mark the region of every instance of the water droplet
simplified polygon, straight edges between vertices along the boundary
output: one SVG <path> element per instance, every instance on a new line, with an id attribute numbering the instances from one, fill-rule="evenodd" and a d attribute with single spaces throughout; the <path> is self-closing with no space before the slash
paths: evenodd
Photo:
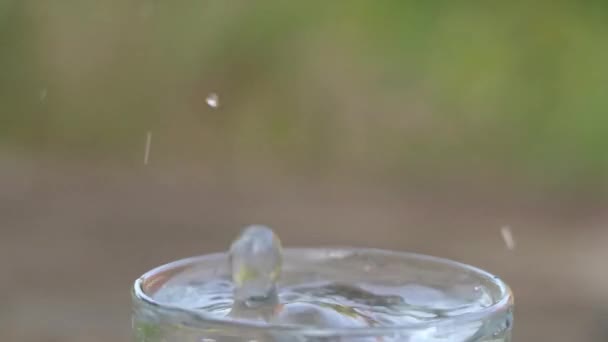
<path id="1" fill-rule="evenodd" d="M 235 299 L 242 301 L 262 301 L 271 297 L 276 297 L 276 283 L 280 275 L 282 263 L 282 253 L 280 241 L 271 229 L 265 226 L 258 225 L 254 225 L 246 228 L 243 232 L 232 244 L 230 250 L 230 260 L 232 276 L 235 288 Z"/>
<path id="2" fill-rule="evenodd" d="M 474 289 L 475 292 L 477 292 L 481 291 L 481 286 L 475 286 Z"/>
<path id="3" fill-rule="evenodd" d="M 151 143 L 152 134 L 151 131 L 148 131 L 146 137 L 146 141 L 144 155 L 144 165 L 147 165 L 149 161 L 149 159 Z"/>
<path id="4" fill-rule="evenodd" d="M 501 234 L 506 246 L 508 250 L 514 250 L 516 246 L 515 240 L 514 240 L 511 228 L 510 226 L 503 226 L 501 229 Z"/>
<path id="5" fill-rule="evenodd" d="M 213 108 L 218 108 L 219 106 L 219 96 L 215 93 L 211 93 L 207 96 L 206 101 L 207 105 Z"/>

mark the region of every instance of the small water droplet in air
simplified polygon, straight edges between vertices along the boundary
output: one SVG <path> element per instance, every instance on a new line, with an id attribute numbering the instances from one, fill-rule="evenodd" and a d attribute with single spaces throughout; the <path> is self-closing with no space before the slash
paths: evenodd
<path id="1" fill-rule="evenodd" d="M 219 96 L 215 93 L 211 93 L 207 96 L 206 101 L 207 105 L 213 108 L 218 108 L 219 106 Z"/>
<path id="2" fill-rule="evenodd" d="M 43 88 L 40 92 L 39 96 L 39 100 L 41 101 L 45 101 L 47 96 L 48 91 L 47 88 Z"/>
<path id="3" fill-rule="evenodd" d="M 148 131 L 146 137 L 146 141 L 144 155 L 144 165 L 147 165 L 149 161 L 150 151 L 152 134 L 151 131 Z"/>
<path id="4" fill-rule="evenodd" d="M 475 286 L 474 289 L 475 292 L 477 292 L 481 291 L 481 286 Z"/>
<path id="5" fill-rule="evenodd" d="M 514 250 L 516 246 L 516 244 L 513 236 L 512 231 L 510 226 L 503 226 L 501 229 L 501 234 L 506 246 L 508 250 Z"/>

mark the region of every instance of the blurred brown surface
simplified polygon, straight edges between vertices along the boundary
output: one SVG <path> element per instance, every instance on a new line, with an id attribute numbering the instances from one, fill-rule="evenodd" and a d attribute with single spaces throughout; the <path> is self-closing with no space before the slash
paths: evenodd
<path id="1" fill-rule="evenodd" d="M 413 251 L 451 258 L 484 268 L 503 277 L 513 287 L 516 297 L 515 341 L 596 342 L 608 340 L 608 277 L 604 263 L 608 258 L 608 212 L 601 203 L 576 206 L 549 200 L 511 197 L 502 198 L 499 191 L 488 197 L 463 188 L 456 191 L 419 192 L 415 189 L 351 183 L 345 180 L 313 180 L 262 173 L 245 177 L 181 168 L 182 172 L 152 165 L 125 167 L 27 161 L 5 157 L 0 160 L 0 215 L 2 222 L 0 245 L 0 266 L 2 270 L 0 285 L 0 341 L 38 342 L 71 341 L 128 341 L 130 331 L 130 287 L 136 277 L 152 267 L 175 259 L 224 249 L 243 226 L 252 223 L 264 223 L 276 228 L 286 245 L 354 245 Z M 518 246 L 512 251 L 507 250 L 500 234 L 500 227 L 510 225 Z"/>

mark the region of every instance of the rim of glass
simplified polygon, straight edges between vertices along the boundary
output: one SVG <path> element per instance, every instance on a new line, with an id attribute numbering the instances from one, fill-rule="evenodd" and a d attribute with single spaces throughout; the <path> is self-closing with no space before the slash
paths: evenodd
<path id="1" fill-rule="evenodd" d="M 513 303 L 513 295 L 509 286 L 500 278 L 486 271 L 471 265 L 444 258 L 409 252 L 401 252 L 389 250 L 370 248 L 336 247 L 298 247 L 284 249 L 283 253 L 296 254 L 304 258 L 327 258 L 327 253 L 336 253 L 346 255 L 355 252 L 359 253 L 389 256 L 432 263 L 466 271 L 496 286 L 499 291 L 497 300 L 492 304 L 478 310 L 448 317 L 443 317 L 422 322 L 409 323 L 392 326 L 388 326 L 345 328 L 320 328 L 290 325 L 283 325 L 263 323 L 245 320 L 229 319 L 209 315 L 196 310 L 159 302 L 146 293 L 143 288 L 143 284 L 148 278 L 173 269 L 181 269 L 204 261 L 225 260 L 227 253 L 215 253 L 196 256 L 177 260 L 154 268 L 145 273 L 134 282 L 133 293 L 134 299 L 152 307 L 163 311 L 167 315 L 186 315 L 204 324 L 227 327 L 238 330 L 245 330 L 263 332 L 271 332 L 290 333 L 308 337 L 362 336 L 367 335 L 385 335 L 397 332 L 412 332 L 434 328 L 447 327 L 487 320 L 491 320 L 510 308 Z"/>

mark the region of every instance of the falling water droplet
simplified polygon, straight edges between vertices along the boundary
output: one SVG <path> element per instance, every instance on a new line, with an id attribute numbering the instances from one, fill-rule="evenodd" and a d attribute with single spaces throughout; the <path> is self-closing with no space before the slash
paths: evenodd
<path id="1" fill-rule="evenodd" d="M 206 101 L 207 105 L 213 108 L 218 108 L 219 106 L 219 96 L 215 93 L 211 93 L 207 96 Z"/>
<path id="2" fill-rule="evenodd" d="M 150 151 L 152 134 L 151 131 L 148 131 L 146 137 L 146 141 L 144 155 L 144 165 L 147 165 L 149 161 Z"/>
<path id="3" fill-rule="evenodd" d="M 510 226 L 503 226 L 501 229 L 501 234 L 506 246 L 508 250 L 514 250 L 516 246 L 516 244 L 513 236 L 512 231 Z"/>

